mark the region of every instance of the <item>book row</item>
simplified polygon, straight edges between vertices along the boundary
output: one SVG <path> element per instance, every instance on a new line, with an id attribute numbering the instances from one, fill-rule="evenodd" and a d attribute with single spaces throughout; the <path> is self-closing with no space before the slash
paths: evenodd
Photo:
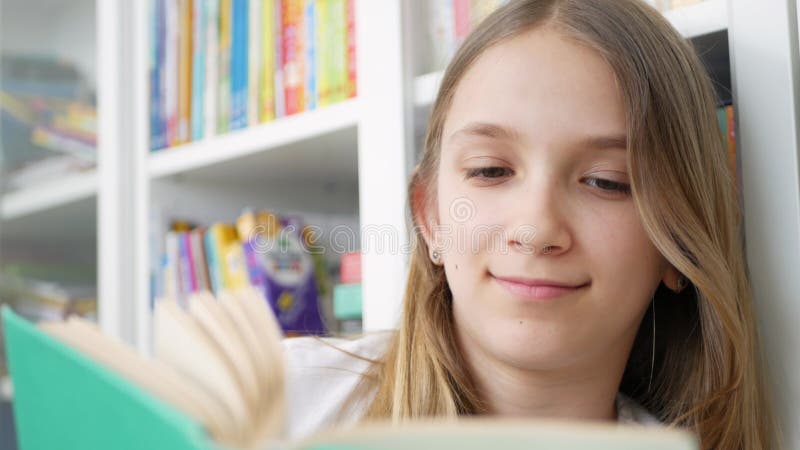
<path id="1" fill-rule="evenodd" d="M 150 70 L 150 150 L 179 145 L 335 103 L 356 95 L 356 60 L 354 0 L 154 0 L 152 10 Z"/>

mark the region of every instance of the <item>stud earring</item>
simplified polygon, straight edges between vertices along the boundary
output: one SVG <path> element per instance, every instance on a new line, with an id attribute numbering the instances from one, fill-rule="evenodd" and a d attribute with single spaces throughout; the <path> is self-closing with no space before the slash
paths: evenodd
<path id="1" fill-rule="evenodd" d="M 436 264 L 439 264 L 440 256 L 440 254 L 438 250 L 434 249 L 431 253 L 431 257 L 432 261 Z"/>
<path id="2" fill-rule="evenodd" d="M 688 282 L 687 278 L 684 276 L 680 276 L 677 283 L 677 292 L 680 292 L 687 286 Z"/>

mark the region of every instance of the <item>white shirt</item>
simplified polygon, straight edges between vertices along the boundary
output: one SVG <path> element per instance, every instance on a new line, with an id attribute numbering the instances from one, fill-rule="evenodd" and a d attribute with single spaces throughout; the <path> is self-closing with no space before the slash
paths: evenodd
<path id="1" fill-rule="evenodd" d="M 363 409 L 354 408 L 349 414 L 341 416 L 339 410 L 359 382 L 363 373 L 370 366 L 369 362 L 349 355 L 340 349 L 371 359 L 379 359 L 387 349 L 392 332 L 382 332 L 367 335 L 354 340 L 328 338 L 320 339 L 308 337 L 284 339 L 283 343 L 287 358 L 287 377 L 288 437 L 292 439 L 304 437 L 334 425 L 343 426 L 356 424 L 363 414 Z M 650 425 L 660 424 L 659 420 L 633 400 L 619 392 L 617 399 L 618 423 L 634 423 Z"/>

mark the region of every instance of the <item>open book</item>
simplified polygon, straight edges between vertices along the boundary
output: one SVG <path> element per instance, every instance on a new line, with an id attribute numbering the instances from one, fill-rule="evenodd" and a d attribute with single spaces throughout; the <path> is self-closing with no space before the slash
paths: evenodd
<path id="1" fill-rule="evenodd" d="M 373 424 L 327 432 L 298 443 L 285 440 L 286 401 L 285 396 L 286 371 L 281 331 L 268 305 L 254 288 L 221 294 L 218 299 L 209 294 L 194 295 L 185 309 L 173 301 L 158 301 L 154 313 L 154 357 L 144 357 L 128 346 L 102 333 L 95 324 L 75 317 L 62 322 L 29 323 L 4 306 L 2 313 L 10 371 L 14 387 L 14 412 L 20 450 L 166 449 L 171 450 L 271 449 L 412 449 L 417 450 L 449 448 L 482 449 L 497 446 L 510 449 L 595 449 L 690 450 L 698 448 L 693 436 L 676 430 L 607 424 L 574 424 L 547 422 L 513 422 L 479 419 L 409 424 L 397 427 L 386 424 Z"/>

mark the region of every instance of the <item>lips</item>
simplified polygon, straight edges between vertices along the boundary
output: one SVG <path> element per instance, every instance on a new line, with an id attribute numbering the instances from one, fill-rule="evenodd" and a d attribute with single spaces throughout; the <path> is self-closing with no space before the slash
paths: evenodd
<path id="1" fill-rule="evenodd" d="M 496 276 L 492 274 L 492 278 L 502 287 L 513 295 L 522 297 L 533 300 L 542 300 L 553 299 L 568 294 L 573 293 L 584 287 L 588 286 L 588 283 L 574 283 L 542 278 L 533 278 L 510 276 Z"/>

